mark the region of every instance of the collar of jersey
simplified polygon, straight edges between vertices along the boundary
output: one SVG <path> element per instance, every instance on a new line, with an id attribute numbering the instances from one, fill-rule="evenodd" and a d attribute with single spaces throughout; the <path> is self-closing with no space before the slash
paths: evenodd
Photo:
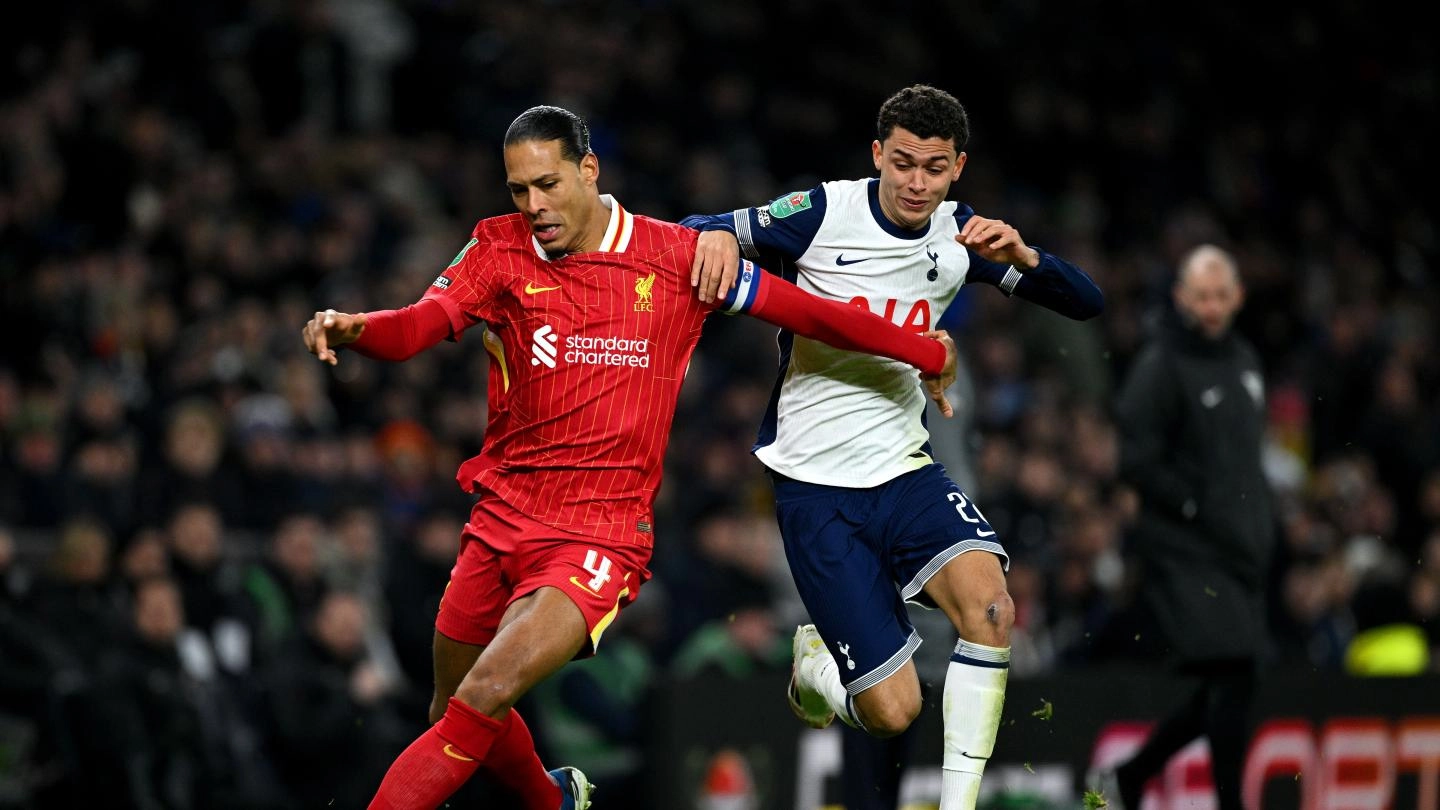
<path id="1" fill-rule="evenodd" d="M 877 225 L 888 234 L 897 238 L 908 240 L 921 240 L 928 236 L 933 225 L 933 214 L 925 230 L 910 230 L 895 224 L 886 217 L 880 205 L 878 194 L 878 178 L 871 178 L 867 185 L 867 195 L 872 216 Z"/>
<path id="2" fill-rule="evenodd" d="M 601 203 L 610 211 L 610 220 L 597 252 L 604 252 L 624 253 L 628 248 L 633 232 L 633 217 L 611 194 L 600 194 Z M 547 262 L 553 260 L 532 234 L 532 246 L 538 257 Z"/>

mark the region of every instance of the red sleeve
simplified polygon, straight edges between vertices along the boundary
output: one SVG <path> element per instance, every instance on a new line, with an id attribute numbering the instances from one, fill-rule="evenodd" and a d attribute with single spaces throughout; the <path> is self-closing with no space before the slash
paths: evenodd
<path id="1" fill-rule="evenodd" d="M 905 330 L 874 314 L 851 305 L 824 299 L 806 292 L 786 280 L 765 272 L 755 272 L 757 287 L 754 300 L 742 311 L 797 334 L 821 341 L 837 348 L 887 357 L 908 363 L 930 376 L 942 373 L 946 357 L 945 349 L 939 341 Z"/>
<path id="2" fill-rule="evenodd" d="M 376 359 L 394 361 L 405 360 L 451 336 L 452 332 L 451 320 L 443 304 L 433 298 L 423 298 L 416 303 L 397 310 L 385 310 L 367 313 L 365 325 L 359 338 L 347 345 L 362 355 Z"/>
<path id="3" fill-rule="evenodd" d="M 493 238 L 491 220 L 484 220 L 476 225 L 471 238 L 447 267 L 426 290 L 423 297 L 440 303 L 450 323 L 451 333 L 457 340 L 467 328 L 492 317 L 494 301 L 510 263 L 497 258 L 497 244 Z"/>

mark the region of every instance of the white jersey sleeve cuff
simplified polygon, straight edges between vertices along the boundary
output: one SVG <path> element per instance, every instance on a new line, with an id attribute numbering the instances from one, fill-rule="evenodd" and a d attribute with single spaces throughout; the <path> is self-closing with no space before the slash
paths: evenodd
<path id="1" fill-rule="evenodd" d="M 754 303 L 761 281 L 760 276 L 761 270 L 748 260 L 741 259 L 735 285 L 720 310 L 728 314 L 733 314 L 749 312 Z"/>

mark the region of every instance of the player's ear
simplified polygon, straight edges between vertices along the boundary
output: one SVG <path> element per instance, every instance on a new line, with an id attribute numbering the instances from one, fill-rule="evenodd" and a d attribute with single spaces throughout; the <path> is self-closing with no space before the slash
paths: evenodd
<path id="1" fill-rule="evenodd" d="M 598 158 L 592 151 L 583 156 L 580 162 L 580 174 L 583 181 L 588 184 L 593 185 L 597 183 L 600 174 L 600 170 Z"/>
<path id="2" fill-rule="evenodd" d="M 872 141 L 872 155 L 874 166 L 877 171 L 880 170 L 881 166 L 882 146 L 879 140 Z"/>
<path id="3" fill-rule="evenodd" d="M 958 180 L 964 168 L 967 158 L 967 154 L 963 151 L 958 153 L 954 169 L 952 175 L 951 182 Z"/>

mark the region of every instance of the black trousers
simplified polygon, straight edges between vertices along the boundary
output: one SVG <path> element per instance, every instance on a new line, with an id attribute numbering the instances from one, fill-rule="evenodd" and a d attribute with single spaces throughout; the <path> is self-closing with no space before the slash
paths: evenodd
<path id="1" fill-rule="evenodd" d="M 1251 704 L 1255 689 L 1257 664 L 1248 658 L 1189 665 L 1182 669 L 1181 674 L 1200 678 L 1199 687 L 1178 710 L 1161 720 L 1142 747 L 1130 760 L 1118 767 L 1116 773 L 1127 810 L 1138 810 L 1138 799 L 1146 781 L 1163 770 L 1170 757 L 1202 734 L 1208 738 L 1211 752 L 1212 777 L 1216 788 L 1219 810 L 1242 810 L 1241 793 L 1243 762 L 1250 729 Z"/>

